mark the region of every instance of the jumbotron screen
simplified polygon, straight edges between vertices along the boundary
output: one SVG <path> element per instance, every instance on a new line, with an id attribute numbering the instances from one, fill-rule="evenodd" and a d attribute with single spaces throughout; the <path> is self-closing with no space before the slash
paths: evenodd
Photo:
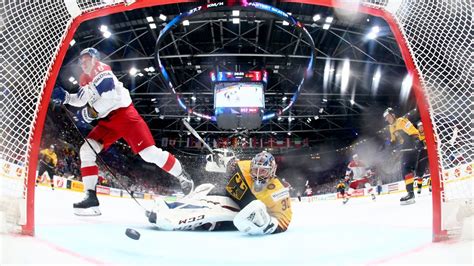
<path id="1" fill-rule="evenodd" d="M 267 79 L 267 75 L 266 71 L 250 71 L 248 72 L 223 72 L 211 73 L 211 77 L 214 87 L 214 107 L 215 115 L 218 127 L 225 129 L 235 129 L 240 128 L 253 129 L 258 128 L 261 124 L 265 106 L 264 89 Z"/>
<path id="2" fill-rule="evenodd" d="M 223 82 L 221 83 L 216 83 L 214 89 L 215 92 L 214 97 L 215 98 L 214 105 L 216 110 L 219 108 L 233 107 L 264 108 L 265 101 L 264 100 L 263 84 L 255 82 Z"/>

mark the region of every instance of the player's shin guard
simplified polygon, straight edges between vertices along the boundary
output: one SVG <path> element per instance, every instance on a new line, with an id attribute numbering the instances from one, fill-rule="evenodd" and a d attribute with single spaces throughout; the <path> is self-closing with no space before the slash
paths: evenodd
<path id="1" fill-rule="evenodd" d="M 408 194 L 400 199 L 401 206 L 402 205 L 406 205 L 415 203 L 415 198 L 413 185 L 414 181 L 414 178 L 412 173 L 410 173 L 404 176 L 406 188 Z"/>

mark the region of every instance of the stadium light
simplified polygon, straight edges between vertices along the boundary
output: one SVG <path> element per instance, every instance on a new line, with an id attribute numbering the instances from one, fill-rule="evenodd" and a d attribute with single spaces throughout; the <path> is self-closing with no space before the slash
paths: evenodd
<path id="1" fill-rule="evenodd" d="M 350 63 L 349 59 L 344 59 L 342 70 L 341 85 L 341 92 L 343 95 L 346 91 L 348 87 L 350 74 Z"/>
<path id="2" fill-rule="evenodd" d="M 354 105 L 355 104 L 355 100 L 353 99 L 350 100 L 351 105 Z"/>
<path id="3" fill-rule="evenodd" d="M 160 20 L 165 21 L 167 20 L 167 16 L 163 14 L 160 14 L 159 17 Z"/>
<path id="4" fill-rule="evenodd" d="M 324 97 L 322 101 L 325 102 L 329 101 L 325 98 Z"/>
<path id="5" fill-rule="evenodd" d="M 112 34 L 110 33 L 112 32 L 106 31 L 104 33 L 103 31 L 103 36 L 104 38 L 108 38 L 111 37 Z"/>
<path id="6" fill-rule="evenodd" d="M 321 107 L 319 110 L 319 112 L 321 115 L 324 111 L 324 108 Z"/>
<path id="7" fill-rule="evenodd" d="M 155 23 L 150 23 L 149 25 L 151 29 L 156 29 L 157 27 Z"/>
<path id="8" fill-rule="evenodd" d="M 317 114 L 315 117 L 314 115 L 314 120 L 318 120 L 319 118 L 319 116 Z"/>
<path id="9" fill-rule="evenodd" d="M 329 58 L 326 58 L 325 66 L 324 70 L 323 79 L 323 90 L 326 92 L 328 89 L 329 83 L 331 79 L 330 78 L 330 67 L 331 63 Z"/>
<path id="10" fill-rule="evenodd" d="M 285 20 L 282 22 L 283 27 L 284 26 L 288 26 L 289 24 L 289 22 Z"/>
<path id="11" fill-rule="evenodd" d="M 147 16 L 146 18 L 147 22 L 151 23 L 151 22 L 155 21 L 154 20 L 152 16 Z"/>
<path id="12" fill-rule="evenodd" d="M 232 10 L 232 16 L 236 17 L 240 16 L 240 10 Z"/>
<path id="13" fill-rule="evenodd" d="M 405 77 L 403 81 L 401 86 L 400 97 L 401 102 L 406 102 L 411 91 L 413 78 L 411 74 L 409 72 Z"/>
<path id="14" fill-rule="evenodd" d="M 160 109 L 157 107 L 155 107 L 155 112 L 158 113 L 160 112 Z"/>
<path id="15" fill-rule="evenodd" d="M 292 133 L 291 132 L 291 131 L 287 132 L 287 133 L 290 137 Z"/>
<path id="16" fill-rule="evenodd" d="M 70 42 L 70 45 L 71 47 L 75 45 L 76 42 L 73 38 Z"/>
<path id="17" fill-rule="evenodd" d="M 71 76 L 68 80 L 69 80 L 69 82 L 73 83 L 75 80 L 75 78 Z"/>
<path id="18" fill-rule="evenodd" d="M 194 94 L 191 98 L 191 99 L 193 102 L 196 101 L 196 96 Z"/>
<path id="19" fill-rule="evenodd" d="M 104 33 L 104 32 L 108 31 L 108 27 L 105 25 L 101 25 L 99 29 L 100 31 Z"/>
<path id="20" fill-rule="evenodd" d="M 232 18 L 233 25 L 234 24 L 239 24 L 240 23 L 240 19 L 238 18 Z"/>
<path id="21" fill-rule="evenodd" d="M 373 95 L 376 95 L 378 90 L 379 85 L 381 77 L 381 71 L 379 66 L 373 76 L 371 90 Z"/>
<path id="22" fill-rule="evenodd" d="M 282 102 L 284 102 L 288 99 L 287 98 L 285 95 L 282 99 Z"/>
<path id="23" fill-rule="evenodd" d="M 132 67 L 131 69 L 130 67 L 129 74 L 133 76 L 137 74 L 138 70 L 134 67 Z"/>
<path id="24" fill-rule="evenodd" d="M 323 25 L 323 28 L 324 30 L 328 30 L 330 28 L 330 24 L 327 23 Z"/>
<path id="25" fill-rule="evenodd" d="M 189 20 L 184 20 L 182 23 L 183 26 L 189 26 L 190 24 Z"/>
<path id="26" fill-rule="evenodd" d="M 78 83 L 75 79 L 72 83 L 75 85 L 79 84 Z"/>
<path id="27" fill-rule="evenodd" d="M 379 31 L 380 33 L 380 28 L 377 26 L 373 26 L 375 27 L 372 27 L 370 32 L 367 34 L 367 38 L 373 40 L 371 39 L 376 39 L 378 35 Z"/>
<path id="28" fill-rule="evenodd" d="M 313 21 L 315 22 L 320 20 L 321 18 L 322 17 L 318 14 L 317 14 L 313 16 Z"/>
<path id="29" fill-rule="evenodd" d="M 328 23 L 332 23 L 334 19 L 333 17 L 329 16 L 330 17 L 326 17 L 325 22 Z"/>

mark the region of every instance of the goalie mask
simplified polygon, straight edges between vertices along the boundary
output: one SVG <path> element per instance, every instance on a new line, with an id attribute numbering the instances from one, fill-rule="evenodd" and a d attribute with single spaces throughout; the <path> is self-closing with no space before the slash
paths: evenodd
<path id="1" fill-rule="evenodd" d="M 265 185 L 270 179 L 274 177 L 277 167 L 274 156 L 273 155 L 265 151 L 259 153 L 252 159 L 250 167 L 250 174 L 254 182 L 253 181 L 254 190 L 258 192 L 262 190 Z"/>

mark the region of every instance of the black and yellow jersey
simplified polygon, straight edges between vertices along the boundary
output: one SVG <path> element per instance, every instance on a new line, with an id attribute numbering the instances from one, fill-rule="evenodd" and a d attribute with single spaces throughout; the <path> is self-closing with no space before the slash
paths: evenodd
<path id="1" fill-rule="evenodd" d="M 240 208 L 243 208 L 251 202 L 257 199 L 263 202 L 266 206 L 269 214 L 277 219 L 280 224 L 274 233 L 277 233 L 286 231 L 291 221 L 292 216 L 291 203 L 289 192 L 289 189 L 283 185 L 277 177 L 271 179 L 262 190 L 258 192 L 253 189 L 253 181 L 250 175 L 250 165 L 251 161 L 239 161 L 229 181 L 226 186 L 226 190 L 229 196 L 238 204 Z"/>
<path id="2" fill-rule="evenodd" d="M 345 189 L 346 186 L 344 182 L 339 182 L 341 183 L 338 183 L 336 187 L 337 191 Z"/>
<path id="3" fill-rule="evenodd" d="M 52 150 L 47 148 L 40 151 L 40 153 L 43 157 L 43 161 L 44 159 L 46 163 L 51 164 L 54 166 L 56 166 L 58 161 L 56 153 Z"/>
<path id="4" fill-rule="evenodd" d="M 424 132 L 420 131 L 419 132 L 419 140 L 423 142 L 424 146 L 426 146 L 426 141 Z"/>
<path id="5" fill-rule="evenodd" d="M 414 145 L 414 140 L 419 138 L 419 132 L 408 119 L 403 117 L 398 117 L 393 124 L 389 125 L 390 137 L 391 142 L 395 144 L 400 145 L 404 148 L 412 148 Z"/>

